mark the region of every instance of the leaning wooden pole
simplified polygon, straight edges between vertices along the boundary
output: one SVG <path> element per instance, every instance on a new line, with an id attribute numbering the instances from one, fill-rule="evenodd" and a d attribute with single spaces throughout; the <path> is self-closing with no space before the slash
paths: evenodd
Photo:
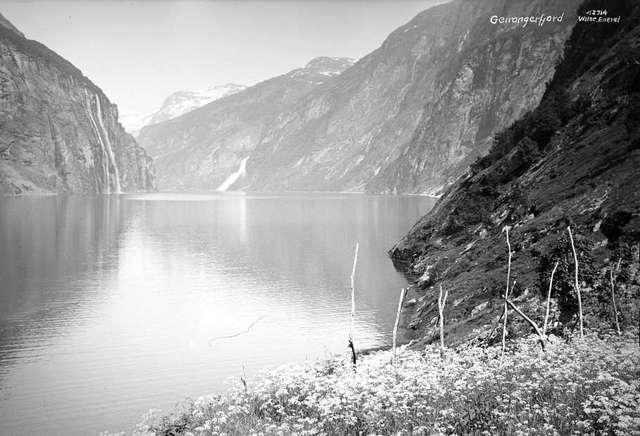
<path id="1" fill-rule="evenodd" d="M 444 356 L 445 347 L 444 342 L 444 309 L 446 301 L 448 294 L 448 290 L 443 294 L 443 289 L 441 284 L 439 287 L 440 292 L 438 301 L 439 315 L 440 341 L 441 351 L 441 355 Z"/>
<path id="2" fill-rule="evenodd" d="M 352 270 L 350 278 L 351 296 L 351 309 L 350 320 L 349 335 L 348 346 L 351 350 L 352 356 L 352 361 L 353 365 L 356 365 L 356 355 L 355 348 L 353 340 L 353 332 L 355 316 L 355 277 L 358 255 L 359 247 L 359 243 L 356 243 L 353 263 Z"/>
<path id="3" fill-rule="evenodd" d="M 548 324 L 548 321 L 550 313 L 550 300 L 552 292 L 553 282 L 554 275 L 558 267 L 559 263 L 560 262 L 556 261 L 550 277 L 548 292 L 547 297 L 546 307 L 546 311 L 543 328 L 542 332 L 546 338 L 546 332 Z"/>
<path id="4" fill-rule="evenodd" d="M 567 227 L 571 243 L 573 253 L 575 268 L 575 275 L 574 279 L 575 281 L 574 285 L 576 290 L 578 300 L 579 320 L 580 335 L 581 339 L 584 335 L 583 322 L 583 315 L 582 304 L 581 293 L 579 285 L 578 261 L 577 254 L 570 226 Z"/>
<path id="5" fill-rule="evenodd" d="M 502 364 L 506 347 L 506 331 L 507 325 L 508 303 L 510 278 L 511 264 L 512 255 L 510 242 L 509 237 L 509 226 L 505 226 L 504 229 L 506 233 L 506 237 L 508 252 L 508 266 L 506 284 L 504 299 L 503 320 L 502 343 L 501 356 L 500 363 Z"/>
<path id="6" fill-rule="evenodd" d="M 402 288 L 401 291 L 397 309 L 395 321 L 393 331 L 392 342 L 393 360 L 393 364 L 396 365 L 396 353 L 397 335 L 402 307 L 403 302 L 406 292 L 405 288 Z"/>
<path id="7" fill-rule="evenodd" d="M 532 326 L 538 335 L 539 336 L 542 349 L 545 350 L 545 341 L 546 339 L 544 335 L 536 323 L 530 318 L 526 315 L 516 306 L 509 300 L 508 299 L 508 304 Z"/>

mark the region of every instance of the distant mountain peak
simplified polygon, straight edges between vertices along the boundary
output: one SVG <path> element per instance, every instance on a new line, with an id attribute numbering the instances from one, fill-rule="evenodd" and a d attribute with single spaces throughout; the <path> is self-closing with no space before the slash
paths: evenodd
<path id="1" fill-rule="evenodd" d="M 234 94 L 246 88 L 246 86 L 236 84 L 229 83 L 222 85 L 212 85 L 202 90 L 192 91 L 179 91 L 172 94 L 167 97 L 160 108 L 151 118 L 149 124 L 153 124 L 172 119 L 198 108 L 218 99 Z"/>
<path id="2" fill-rule="evenodd" d="M 210 90 L 210 91 L 222 89 L 236 89 L 241 90 L 247 87 L 244 85 L 233 83 L 226 83 L 222 85 L 213 85 L 206 88 L 206 90 Z"/>
<path id="3" fill-rule="evenodd" d="M 305 68 L 310 68 L 310 69 L 327 66 L 338 66 L 338 67 L 346 65 L 351 66 L 355 61 L 355 59 L 346 57 L 336 57 L 320 56 L 312 59 L 306 64 Z"/>
<path id="4" fill-rule="evenodd" d="M 164 121 L 158 118 L 170 117 L 165 119 L 173 118 L 197 107 L 212 101 L 243 90 L 246 86 L 234 84 L 226 84 L 224 85 L 213 85 L 201 90 L 191 91 L 193 90 L 183 90 L 172 93 L 165 99 L 160 109 L 156 114 L 154 123 Z M 181 105 L 186 103 L 185 107 L 176 108 L 175 105 Z M 162 112 L 166 116 L 159 116 Z"/>
<path id="5" fill-rule="evenodd" d="M 159 110 L 151 114 L 127 114 L 122 116 L 122 123 L 129 132 L 136 136 L 144 126 L 155 124 L 178 117 L 184 114 L 214 101 L 228 96 L 244 90 L 247 86 L 231 83 L 227 83 L 223 85 L 213 85 L 201 90 L 183 90 L 174 92 L 165 98 Z"/>
<path id="6" fill-rule="evenodd" d="M 355 60 L 351 58 L 341 57 L 328 57 L 324 56 L 314 58 L 305 65 L 304 69 L 312 71 L 320 74 L 331 75 L 338 74 L 350 67 L 355 63 Z"/>
<path id="7" fill-rule="evenodd" d="M 287 73 L 285 76 L 296 79 L 318 84 L 324 82 L 326 78 L 339 75 L 341 73 L 352 66 L 355 62 L 355 60 L 350 58 L 332 57 L 315 57 L 302 68 L 295 69 Z"/>

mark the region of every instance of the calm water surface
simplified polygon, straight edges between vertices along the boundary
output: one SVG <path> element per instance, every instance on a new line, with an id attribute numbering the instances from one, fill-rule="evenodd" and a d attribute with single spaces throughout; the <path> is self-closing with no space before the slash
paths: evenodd
<path id="1" fill-rule="evenodd" d="M 38 197 L 0 198 L 0 434 L 95 434 L 107 429 L 114 431 L 130 429 L 150 407 L 168 410 L 184 398 L 224 392 L 230 385 L 230 377 L 241 377 L 243 365 L 249 379 L 265 367 L 346 352 L 350 307 L 349 278 L 355 242 L 361 242 L 356 282 L 357 317 L 354 337 L 358 349 L 388 345 L 399 290 L 406 282 L 393 268 L 385 252 L 423 214 L 431 208 L 434 200 L 423 197 L 397 197 L 346 195 L 191 195 L 153 194 L 98 197 Z M 243 331 L 258 319 L 257 323 L 246 333 L 231 339 L 209 340 Z"/>

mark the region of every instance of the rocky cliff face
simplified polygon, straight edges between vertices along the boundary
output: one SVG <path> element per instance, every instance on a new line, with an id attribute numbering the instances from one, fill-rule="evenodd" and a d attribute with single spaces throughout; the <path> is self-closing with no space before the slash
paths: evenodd
<path id="1" fill-rule="evenodd" d="M 173 187 L 213 187 L 239 168 L 241 161 L 246 158 L 246 174 L 233 185 L 233 189 L 268 190 L 321 190 L 387 192 L 435 192 L 459 175 L 473 158 L 486 152 L 491 136 L 537 104 L 553 71 L 574 20 L 576 0 L 557 1 L 455 0 L 425 11 L 391 34 L 381 47 L 338 75 L 325 77 L 299 91 L 287 93 L 286 101 L 278 101 L 268 121 L 254 110 L 243 114 L 241 129 L 237 124 L 230 139 L 223 138 L 238 99 L 226 99 L 176 123 L 162 123 L 146 130 L 140 141 L 149 149 L 163 149 L 163 157 L 158 162 L 161 172 L 168 172 L 162 184 Z M 490 16 L 529 16 L 541 13 L 564 16 L 562 21 L 543 25 L 490 24 Z"/>
<path id="2" fill-rule="evenodd" d="M 154 168 L 152 160 L 119 123 L 117 107 L 111 103 L 101 90 L 70 63 L 40 43 L 27 39 L 0 15 L 0 193 L 53 192 L 84 193 L 109 193 L 123 191 L 149 190 L 154 188 Z"/>
<path id="3" fill-rule="evenodd" d="M 283 123 L 281 116 L 299 99 L 352 64 L 352 60 L 340 58 L 316 58 L 304 67 L 260 83 L 236 94 L 221 99 L 174 119 L 144 128 L 138 138 L 140 142 L 156 160 L 159 176 L 158 181 L 160 188 L 175 189 L 217 189 L 231 175 L 238 171 L 242 163 L 270 133 L 278 125 Z M 247 184 L 245 178 L 238 178 L 239 183 Z"/>
<path id="4" fill-rule="evenodd" d="M 552 331 L 559 334 L 576 326 L 577 300 L 573 285 L 574 263 L 567 227 L 571 227 L 578 255 L 586 327 L 613 327 L 611 304 L 611 272 L 615 283 L 622 325 L 637 325 L 640 257 L 640 121 L 640 7 L 630 0 L 617 2 L 588 1 L 581 9 L 608 9 L 609 17 L 621 17 L 621 23 L 579 23 L 574 30 L 560 64 L 538 107 L 498 135 L 489 153 L 474 163 L 469 172 L 456 183 L 427 215 L 390 252 L 396 266 L 404 271 L 413 281 L 405 307 L 405 323 L 414 338 L 430 341 L 437 337 L 437 298 L 440 285 L 449 290 L 446 317 L 448 342 L 474 334 L 490 341 L 497 339 L 492 333 L 502 309 L 508 266 L 508 254 L 505 227 L 510 227 L 509 236 L 513 258 L 511 269 L 512 298 L 527 315 L 542 325 L 551 271 L 558 264 L 552 288 Z M 531 327 L 515 315 L 510 315 L 509 332 L 530 331 Z"/>
<path id="5" fill-rule="evenodd" d="M 460 2 L 453 13 L 464 18 L 443 23 L 442 27 L 450 27 L 449 34 L 440 35 L 443 45 L 423 62 L 436 65 L 428 82 L 422 84 L 430 91 L 425 96 L 419 119 L 410 139 L 399 146 L 394 159 L 379 172 L 368 185 L 368 190 L 388 192 L 425 192 L 438 194 L 464 172 L 471 162 L 487 152 L 494 135 L 537 105 L 561 55 L 563 45 L 575 20 L 576 1 L 552 2 L 485 1 L 481 2 Z M 493 24 L 490 20 L 492 16 L 505 17 L 537 16 L 541 13 L 562 17 L 562 21 L 547 23 L 543 26 L 515 24 Z"/>

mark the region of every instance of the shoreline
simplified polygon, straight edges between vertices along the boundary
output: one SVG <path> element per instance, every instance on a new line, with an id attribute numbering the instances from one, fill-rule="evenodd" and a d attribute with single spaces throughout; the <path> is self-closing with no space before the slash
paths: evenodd
<path id="1" fill-rule="evenodd" d="M 226 196 L 241 195 L 279 195 L 284 196 L 289 194 L 292 195 L 346 195 L 376 197 L 424 197 L 438 200 L 443 195 L 436 195 L 424 193 L 377 194 L 373 193 L 346 191 L 245 191 L 226 191 L 222 192 L 214 190 L 212 191 L 175 191 L 167 190 L 165 191 L 136 191 L 116 193 L 79 193 L 51 192 L 47 191 L 37 192 L 32 191 L 13 194 L 9 193 L 0 193 L 0 198 L 37 197 L 64 196 L 94 197 L 105 196 L 137 195 L 152 194 L 194 195 L 218 195 L 222 197 Z"/>

